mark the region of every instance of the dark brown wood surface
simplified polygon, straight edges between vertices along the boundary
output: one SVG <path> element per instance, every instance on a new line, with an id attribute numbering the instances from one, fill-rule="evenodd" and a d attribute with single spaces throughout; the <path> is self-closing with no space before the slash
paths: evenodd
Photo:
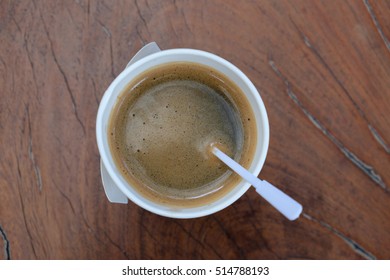
<path id="1" fill-rule="evenodd" d="M 390 2 L 385 0 L 341 1 L 154 1 L 150 0 L 128 1 L 14 1 L 2 0 L 0 7 L 0 259 L 374 259 L 390 259 Z M 185 47 L 206 50 L 226 58 L 246 73 L 260 91 L 268 112 L 271 130 L 269 153 L 260 177 L 279 186 L 303 204 L 305 212 L 296 222 L 289 222 L 255 193 L 252 189 L 230 207 L 211 216 L 189 220 L 177 220 L 154 215 L 131 203 L 127 205 L 110 204 L 105 196 L 100 178 L 99 157 L 95 137 L 95 123 L 98 104 L 106 88 L 123 69 L 131 57 L 145 44 L 155 40 L 162 49 Z"/>

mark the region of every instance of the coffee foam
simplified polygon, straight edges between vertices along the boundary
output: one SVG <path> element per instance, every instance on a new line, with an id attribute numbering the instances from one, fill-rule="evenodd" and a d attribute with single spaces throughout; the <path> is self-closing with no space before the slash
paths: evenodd
<path id="1" fill-rule="evenodd" d="M 243 160 L 244 165 L 249 163 L 248 156 L 242 156 L 243 152 L 247 152 L 251 142 L 253 147 L 253 133 L 248 134 L 248 126 L 254 128 L 254 119 L 249 106 L 245 108 L 245 113 L 236 106 L 243 103 L 238 87 L 232 87 L 231 82 L 211 69 L 195 64 L 185 63 L 168 65 L 143 74 L 130 85 L 120 97 L 111 119 L 109 127 L 111 138 L 110 145 L 117 165 L 127 180 L 143 194 L 159 202 L 180 205 L 188 203 L 197 204 L 196 200 L 206 197 L 215 197 L 214 193 L 225 194 L 229 186 L 240 180 L 225 165 L 207 152 L 207 146 L 214 142 L 222 145 L 226 153 L 238 161 Z M 253 125 L 249 125 L 251 116 Z M 240 101 L 234 102 L 238 96 Z"/>

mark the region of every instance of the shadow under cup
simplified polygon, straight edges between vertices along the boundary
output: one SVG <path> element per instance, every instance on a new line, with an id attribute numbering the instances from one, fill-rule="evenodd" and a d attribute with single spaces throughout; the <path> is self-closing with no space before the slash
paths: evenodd
<path id="1" fill-rule="evenodd" d="M 114 80 L 105 93 L 102 99 L 99 107 L 96 126 L 97 140 L 98 146 L 102 161 L 108 172 L 111 178 L 119 189 L 131 200 L 143 208 L 149 211 L 163 216 L 175 218 L 192 218 L 199 217 L 211 214 L 223 209 L 231 204 L 244 194 L 251 185 L 241 179 L 228 193 L 206 205 L 194 207 L 180 207 L 157 203 L 144 197 L 129 184 L 122 175 L 116 166 L 110 151 L 108 136 L 108 125 L 111 112 L 115 105 L 118 97 L 130 82 L 139 75 L 144 72 L 159 65 L 177 62 L 190 62 L 204 65 L 214 69 L 228 77 L 233 82 L 242 90 L 252 109 L 255 119 L 257 135 L 255 148 L 251 163 L 248 170 L 257 176 L 263 166 L 268 148 L 269 140 L 269 126 L 266 111 L 263 103 L 257 90 L 247 77 L 236 67 L 229 62 L 213 54 L 202 51 L 190 49 L 173 49 L 163 51 L 144 57 L 127 68 Z"/>

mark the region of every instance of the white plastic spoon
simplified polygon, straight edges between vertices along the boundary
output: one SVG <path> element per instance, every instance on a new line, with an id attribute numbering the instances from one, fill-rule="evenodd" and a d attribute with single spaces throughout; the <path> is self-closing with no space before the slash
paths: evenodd
<path id="1" fill-rule="evenodd" d="M 292 221 L 298 218 L 302 211 L 302 205 L 280 190 L 271 184 L 264 180 L 260 180 L 220 150 L 214 146 L 212 148 L 212 153 L 216 156 L 236 173 L 253 186 L 259 194 L 280 212 L 287 218 Z"/>

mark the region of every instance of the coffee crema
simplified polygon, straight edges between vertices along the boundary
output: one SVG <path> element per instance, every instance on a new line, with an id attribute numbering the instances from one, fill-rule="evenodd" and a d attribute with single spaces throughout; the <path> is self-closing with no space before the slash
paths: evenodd
<path id="1" fill-rule="evenodd" d="M 108 136 L 111 153 L 117 167 L 130 185 L 143 196 L 157 203 L 177 207 L 194 207 L 209 204 L 229 192 L 241 179 L 209 152 L 210 145 L 214 144 L 245 167 L 250 167 L 255 149 L 257 131 L 253 112 L 244 94 L 231 80 L 214 69 L 200 64 L 187 62 L 177 62 L 160 65 L 140 74 L 120 94 L 111 114 L 108 127 Z"/>

